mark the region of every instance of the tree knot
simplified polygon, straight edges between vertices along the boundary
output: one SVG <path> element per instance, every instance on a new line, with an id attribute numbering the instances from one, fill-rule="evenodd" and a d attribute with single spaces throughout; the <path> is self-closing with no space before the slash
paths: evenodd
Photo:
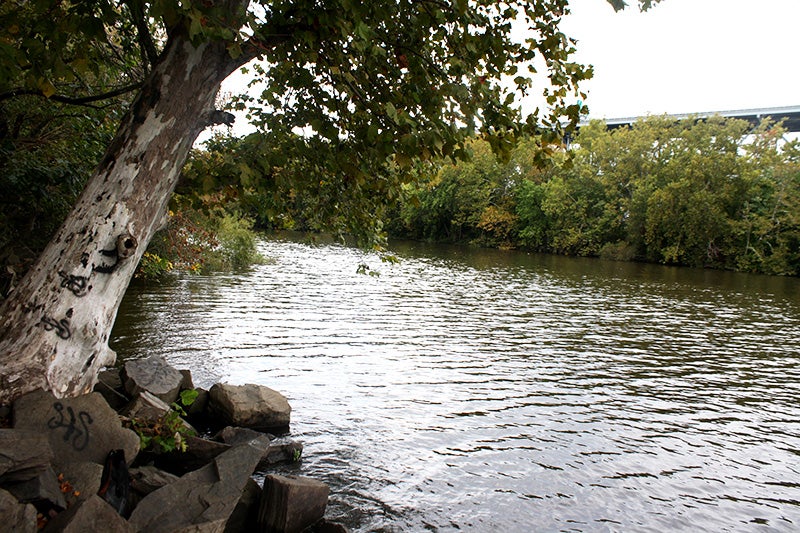
<path id="1" fill-rule="evenodd" d="M 120 260 L 125 259 L 132 255 L 138 246 L 138 242 L 136 238 L 129 234 L 125 233 L 118 236 L 116 243 L 117 256 Z"/>

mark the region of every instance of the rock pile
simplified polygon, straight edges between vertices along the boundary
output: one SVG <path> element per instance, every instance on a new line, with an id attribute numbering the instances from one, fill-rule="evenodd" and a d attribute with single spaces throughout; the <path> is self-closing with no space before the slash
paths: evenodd
<path id="1" fill-rule="evenodd" d="M 0 519 L 4 530 L 27 532 L 39 531 L 191 532 L 342 532 L 346 528 L 324 520 L 329 490 L 325 484 L 309 478 L 268 474 L 260 488 L 251 476 L 276 464 L 300 461 L 302 445 L 286 437 L 277 438 L 273 435 L 288 432 L 291 410 L 285 396 L 264 386 L 217 384 L 208 391 L 194 388 L 188 371 L 177 371 L 159 357 L 127 362 L 122 368 L 103 372 L 93 394 L 60 400 L 44 390 L 28 394 L 0 412 L 0 445 Z M 210 437 L 201 437 L 195 427 Z"/>

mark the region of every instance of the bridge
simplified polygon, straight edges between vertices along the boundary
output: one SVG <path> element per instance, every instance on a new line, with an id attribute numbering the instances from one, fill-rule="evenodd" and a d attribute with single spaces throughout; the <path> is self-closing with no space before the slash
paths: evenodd
<path id="1" fill-rule="evenodd" d="M 783 120 L 784 127 L 791 132 L 800 132 L 800 105 L 796 106 L 776 107 L 752 109 L 719 111 L 679 114 L 666 114 L 665 116 L 679 120 L 692 118 L 697 119 L 702 119 L 717 115 L 729 118 L 736 118 L 746 120 L 755 126 L 763 119 L 768 117 L 777 122 Z M 623 117 L 625 118 L 606 119 L 605 123 L 609 129 L 627 127 L 643 117 Z M 581 125 L 587 124 L 589 120 L 581 122 Z"/>

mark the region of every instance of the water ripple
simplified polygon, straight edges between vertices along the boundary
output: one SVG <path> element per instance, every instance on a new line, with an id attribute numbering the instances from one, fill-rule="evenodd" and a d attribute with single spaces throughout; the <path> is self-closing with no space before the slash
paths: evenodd
<path id="1" fill-rule="evenodd" d="M 289 241 L 266 241 L 262 251 L 276 260 L 247 274 L 187 277 L 167 285 L 132 287 L 122 307 L 112 342 L 123 358 L 162 354 L 177 366 L 191 368 L 200 386 L 220 380 L 262 383 L 286 393 L 293 406 L 292 433 L 306 444 L 305 461 L 287 471 L 321 478 L 333 487 L 329 515 L 358 531 L 753 531 L 791 531 L 800 527 L 800 280 L 760 277 L 510 253 L 397 245 L 400 264 L 382 264 L 375 256 L 344 247 L 308 245 Z M 355 274 L 361 261 L 382 272 L 377 278 Z"/>

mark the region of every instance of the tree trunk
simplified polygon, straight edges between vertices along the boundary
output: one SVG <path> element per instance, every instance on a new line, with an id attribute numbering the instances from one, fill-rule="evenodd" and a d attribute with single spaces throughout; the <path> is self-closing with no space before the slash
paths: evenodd
<path id="1" fill-rule="evenodd" d="M 0 404 L 4 404 L 29 391 L 41 388 L 53 391 L 59 397 L 86 393 L 93 387 L 99 370 L 114 363 L 116 355 L 107 344 L 120 302 L 149 241 L 164 220 L 168 203 L 192 144 L 203 129 L 214 122 L 214 100 L 221 83 L 242 62 L 230 58 L 224 42 L 213 41 L 194 46 L 182 32 L 173 35 L 122 124 L 114 140 L 69 216 L 26 277 L 4 303 L 0 320 Z"/>

